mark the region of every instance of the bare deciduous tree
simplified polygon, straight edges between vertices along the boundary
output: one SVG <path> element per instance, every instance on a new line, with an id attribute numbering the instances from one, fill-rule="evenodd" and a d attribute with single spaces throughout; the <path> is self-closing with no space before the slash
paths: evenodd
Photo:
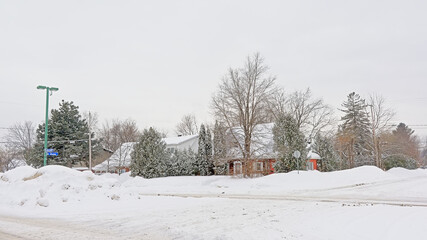
<path id="1" fill-rule="evenodd" d="M 288 98 L 287 96 L 284 90 L 285 89 L 278 89 L 276 93 L 277 94 L 275 94 L 271 96 L 271 100 L 269 102 L 269 115 L 270 113 L 269 120 L 270 122 L 274 122 L 282 116 L 286 115 L 287 112 L 288 114 L 287 107 Z"/>
<path id="2" fill-rule="evenodd" d="M 187 114 L 182 117 L 181 121 L 177 124 L 176 129 L 176 133 L 179 135 L 193 135 L 198 134 L 198 124 L 194 115 L 192 114 Z"/>
<path id="3" fill-rule="evenodd" d="M 273 97 L 273 102 L 270 107 L 273 116 L 277 119 L 277 116 L 285 114 L 289 114 L 296 119 L 298 128 L 310 139 L 315 137 L 319 133 L 332 126 L 335 121 L 333 118 L 333 109 L 322 101 L 324 99 L 313 99 L 312 96 L 311 91 L 308 87 L 305 91 L 295 91 L 287 97 L 283 90 L 279 91 L 277 95 Z"/>
<path id="4" fill-rule="evenodd" d="M 85 119 L 91 132 L 99 132 L 100 130 L 99 128 L 98 130 L 99 119 L 98 114 L 95 112 L 91 112 L 87 111 L 82 114 L 83 118 L 84 119 Z"/>
<path id="5" fill-rule="evenodd" d="M 371 94 L 368 99 L 368 104 L 367 104 L 370 108 L 370 116 L 372 139 L 372 148 L 374 155 L 375 160 L 377 167 L 382 167 L 381 154 L 381 148 L 384 140 L 380 136 L 385 134 L 390 131 L 391 126 L 389 124 L 390 120 L 394 117 L 395 113 L 392 109 L 388 108 L 386 105 L 385 99 L 381 96 L 376 94 Z"/>
<path id="6" fill-rule="evenodd" d="M 18 123 L 14 125 L 8 129 L 8 133 L 6 137 L 7 147 L 15 153 L 16 157 L 23 159 L 28 160 L 29 156 L 30 156 L 30 152 L 34 145 L 36 137 L 35 127 L 31 121 L 26 121 L 23 123 Z"/>
<path id="7" fill-rule="evenodd" d="M 232 136 L 243 157 L 242 161 L 244 168 L 244 175 L 249 177 L 252 170 L 252 166 L 250 162 L 253 152 L 251 148 L 252 136 L 255 126 L 267 122 L 269 118 L 269 109 L 271 97 L 275 95 L 277 91 L 275 84 L 275 78 L 270 76 L 266 76 L 268 68 L 263 62 L 263 58 L 257 53 L 248 57 L 243 68 L 239 69 L 234 69 L 230 68 L 228 72 L 222 81 L 217 92 L 213 97 L 212 106 L 213 111 L 218 121 L 224 123 L 230 130 L 229 132 Z M 233 131 L 233 127 L 240 127 L 242 131 Z M 238 132 L 242 132 L 242 136 L 238 136 Z"/>
<path id="8" fill-rule="evenodd" d="M 134 142 L 138 141 L 140 134 L 135 121 L 130 119 L 124 120 L 120 120 L 116 119 L 111 122 L 107 121 L 105 122 L 102 127 L 99 134 L 102 139 L 103 145 L 106 148 L 113 151 L 117 150 L 121 145 L 122 143 L 129 142 Z"/>
<path id="9" fill-rule="evenodd" d="M 4 171 L 4 172 L 12 169 L 15 168 L 13 160 L 14 159 L 16 154 L 13 150 L 6 146 L 7 147 L 4 147 L 0 146 L 0 171 Z"/>

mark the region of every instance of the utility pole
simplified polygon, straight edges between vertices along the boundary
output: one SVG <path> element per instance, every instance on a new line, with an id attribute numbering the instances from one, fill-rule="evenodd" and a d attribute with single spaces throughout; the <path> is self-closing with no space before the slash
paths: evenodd
<path id="1" fill-rule="evenodd" d="M 50 90 L 51 95 L 53 91 L 57 91 L 60 89 L 53 87 L 48 87 L 39 85 L 38 87 L 37 85 L 37 89 L 42 89 L 42 90 L 46 89 L 46 106 L 45 125 L 45 130 L 44 149 L 44 166 L 48 165 L 47 164 L 47 149 L 48 131 L 48 121 L 49 103 L 49 92 Z"/>

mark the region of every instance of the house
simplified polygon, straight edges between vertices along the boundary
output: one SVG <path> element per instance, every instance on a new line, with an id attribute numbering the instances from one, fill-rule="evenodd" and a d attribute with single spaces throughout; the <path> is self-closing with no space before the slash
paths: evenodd
<path id="1" fill-rule="evenodd" d="M 274 123 L 268 123 L 256 125 L 253 131 L 251 146 L 251 158 L 248 164 L 252 165 L 251 174 L 256 176 L 259 175 L 267 175 L 275 172 L 274 165 L 277 159 L 278 154 L 274 149 L 274 144 L 273 131 Z M 244 171 L 242 150 L 240 149 L 239 144 L 243 147 L 244 139 L 243 131 L 239 126 L 228 131 L 227 136 L 227 140 L 232 147 L 227 153 L 227 158 L 226 158 L 228 173 L 230 175 L 241 175 Z M 318 169 L 317 165 L 321 158 L 320 156 L 312 151 L 309 151 L 307 158 L 307 170 L 316 170 Z M 233 136 L 233 135 L 237 137 L 238 143 Z"/>
<path id="2" fill-rule="evenodd" d="M 318 154 L 311 151 L 309 151 L 309 153 L 307 155 L 307 170 L 318 170 L 318 164 L 321 159 L 321 158 Z"/>
<path id="3" fill-rule="evenodd" d="M 138 142 L 128 142 L 122 144 L 110 157 L 101 163 L 93 167 L 93 171 L 98 174 L 109 172 L 112 173 L 121 173 L 130 171 L 130 166 L 132 161 L 131 154 L 133 152 L 134 146 Z M 165 138 L 161 139 L 166 143 L 166 150 L 172 153 L 178 150 L 190 149 L 196 152 L 198 148 L 198 135 L 191 135 L 187 136 L 183 136 Z"/>
<path id="4" fill-rule="evenodd" d="M 99 152 L 98 151 L 94 157 L 92 153 L 92 166 L 95 166 L 101 163 L 112 156 L 113 153 L 114 152 L 106 148 L 102 148 Z M 88 165 L 89 164 L 86 158 L 84 161 L 79 161 L 71 167 L 79 171 L 84 171 L 89 170 Z"/>
<path id="5" fill-rule="evenodd" d="M 257 175 L 267 175 L 275 172 L 273 166 L 276 160 L 277 155 L 274 150 L 273 129 L 275 123 L 267 123 L 265 124 L 260 124 L 254 127 L 251 143 L 251 154 L 250 152 L 251 159 L 248 164 L 252 164 L 252 174 Z M 227 134 L 227 140 L 231 148 L 227 151 L 227 155 L 226 159 L 227 163 L 228 174 L 233 175 L 238 175 L 242 174 L 244 170 L 242 150 L 240 148 L 244 142 L 244 136 L 242 128 L 236 127 L 229 130 Z"/>
<path id="6" fill-rule="evenodd" d="M 187 136 L 181 136 L 175 137 L 163 138 L 163 142 L 164 140 L 166 144 L 166 149 L 171 152 L 173 152 L 177 150 L 186 150 L 190 149 L 195 152 L 197 152 L 198 148 L 198 135 L 189 135 Z"/>

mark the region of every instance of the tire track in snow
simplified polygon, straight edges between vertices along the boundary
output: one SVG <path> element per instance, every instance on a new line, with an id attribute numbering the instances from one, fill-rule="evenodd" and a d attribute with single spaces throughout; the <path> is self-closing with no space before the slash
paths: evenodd
<path id="1" fill-rule="evenodd" d="M 359 196 L 356 191 L 350 195 L 342 190 L 347 191 L 353 189 L 357 191 L 361 190 L 380 189 L 385 186 L 396 184 L 405 187 L 404 184 L 420 184 L 419 181 L 427 181 L 425 176 L 417 176 L 417 177 L 394 179 L 374 182 L 362 183 L 323 189 L 310 189 L 295 191 L 291 191 L 286 195 L 279 195 L 271 194 L 267 195 L 247 194 L 220 194 L 208 193 L 204 194 L 184 193 L 138 193 L 142 196 L 158 196 L 179 197 L 210 198 L 242 199 L 255 200 L 272 200 L 295 201 L 318 202 L 330 202 L 352 204 L 373 204 L 415 207 L 427 207 L 427 198 L 419 197 L 401 197 L 397 198 L 392 196 L 388 197 L 368 196 Z"/>
<path id="2" fill-rule="evenodd" d="M 27 240 L 26 238 L 20 237 L 16 235 L 3 232 L 0 229 L 0 239 L 15 240 Z"/>
<path id="3" fill-rule="evenodd" d="M 401 206 L 427 207 L 427 199 L 404 201 L 397 199 L 366 198 L 340 197 L 334 197 L 330 198 L 326 197 L 309 196 L 287 195 L 255 195 L 233 194 L 193 194 L 177 193 L 155 194 L 146 194 L 142 193 L 141 196 L 148 196 L 171 197 L 181 197 L 185 198 L 189 197 L 196 198 L 217 198 L 234 199 L 257 200 L 270 200 L 293 201 L 316 202 L 332 202 L 339 203 L 362 204 L 375 204 Z"/>
<path id="4" fill-rule="evenodd" d="M 105 229 L 88 228 L 81 224 L 77 224 L 56 219 L 32 218 L 26 218 L 6 216 L 0 216 L 0 239 L 18 239 L 31 240 L 39 239 L 48 240 L 61 239 L 65 240 L 68 239 L 72 240 L 79 239 L 97 240 L 110 239 L 119 239 L 119 237 L 114 233 Z"/>

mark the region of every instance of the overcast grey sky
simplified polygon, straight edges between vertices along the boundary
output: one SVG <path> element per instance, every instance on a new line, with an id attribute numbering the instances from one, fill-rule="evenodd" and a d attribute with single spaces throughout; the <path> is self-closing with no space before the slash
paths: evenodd
<path id="1" fill-rule="evenodd" d="M 39 124 L 44 120 L 45 92 L 35 89 L 38 84 L 57 87 L 61 89 L 51 96 L 50 106 L 56 108 L 62 99 L 74 101 L 82 111 L 98 112 L 101 121 L 114 118 L 136 120 L 140 128 L 154 126 L 174 135 L 174 128 L 184 114 L 194 113 L 200 122 L 213 120 L 209 110 L 211 97 L 229 67 L 240 67 L 248 55 L 258 51 L 263 55 L 272 75 L 277 76 L 277 83 L 289 92 L 310 87 L 314 95 L 337 109 L 352 90 L 365 97 L 374 92 L 384 96 L 397 113 L 395 121 L 410 124 L 427 124 L 427 80 L 427 1 L 245 1 L 6 1 L 0 0 L 0 127 L 7 127 L 17 122 L 29 120 Z M 419 135 L 427 135 L 427 127 L 413 127 Z"/>

